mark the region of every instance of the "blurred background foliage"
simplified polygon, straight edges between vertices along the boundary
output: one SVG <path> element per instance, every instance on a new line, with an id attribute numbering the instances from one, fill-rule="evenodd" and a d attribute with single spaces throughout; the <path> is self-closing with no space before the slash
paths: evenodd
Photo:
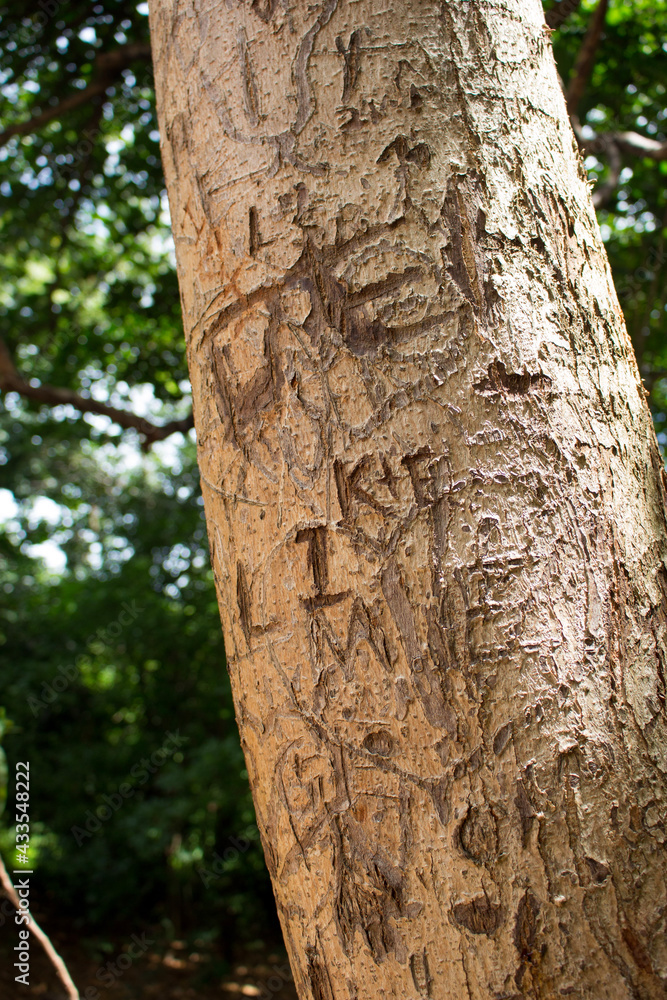
<path id="1" fill-rule="evenodd" d="M 169 222 L 160 161 L 149 48 L 147 5 L 126 0 L 40 0 L 31 6 L 0 0 L 0 85 L 3 97 L 0 143 L 0 331 L 3 342 L 0 415 L 0 594 L 0 701 L 13 725 L 4 739 L 11 774 L 16 760 L 30 760 L 35 897 L 43 908 L 87 932 L 117 926 L 129 915 L 162 922 L 178 936 L 207 932 L 225 944 L 277 936 L 277 924 L 237 734 L 207 548 L 193 433 L 169 435 L 147 447 L 145 434 L 85 409 L 93 401 L 141 415 L 157 425 L 189 415 L 190 399 Z M 663 2 L 609 0 L 595 57 L 576 111 L 591 180 L 609 189 L 599 210 L 602 231 L 663 446 L 667 440 L 667 335 L 664 290 L 667 268 L 667 161 L 657 147 L 666 141 L 667 5 Z M 564 86 L 577 74 L 577 60 L 598 3 L 548 0 L 555 51 Z M 178 730 L 184 745 L 141 783 L 141 764 Z M 621 147 L 621 164 L 606 156 L 615 134 L 631 131 L 650 140 L 648 156 Z M 135 793 L 96 828 L 93 818 L 127 781 Z M 12 783 L 0 843 L 7 865 L 13 867 Z M 225 859 L 214 878 L 201 878 L 200 868 L 212 871 L 216 855 Z M 71 395 L 50 398 L 51 386 Z"/>

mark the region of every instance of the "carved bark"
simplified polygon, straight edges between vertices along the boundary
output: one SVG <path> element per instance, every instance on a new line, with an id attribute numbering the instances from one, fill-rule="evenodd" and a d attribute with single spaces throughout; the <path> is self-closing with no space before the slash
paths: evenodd
<path id="1" fill-rule="evenodd" d="M 394 6 L 371 0 L 153 0 L 151 18 L 165 167 L 173 218 L 209 534 L 238 717 L 264 847 L 301 1000 L 395 998 L 663 998 L 667 981 L 665 799 L 666 522 L 662 464 L 565 109 L 539 0 L 401 0 Z"/>

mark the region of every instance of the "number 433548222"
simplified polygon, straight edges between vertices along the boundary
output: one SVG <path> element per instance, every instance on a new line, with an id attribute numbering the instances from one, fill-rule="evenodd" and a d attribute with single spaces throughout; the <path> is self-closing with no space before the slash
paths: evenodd
<path id="1" fill-rule="evenodd" d="M 16 807 L 16 844 L 17 864 L 28 864 L 29 828 L 29 764 L 24 762 L 18 762 L 16 766 L 16 791 L 15 795 Z"/>

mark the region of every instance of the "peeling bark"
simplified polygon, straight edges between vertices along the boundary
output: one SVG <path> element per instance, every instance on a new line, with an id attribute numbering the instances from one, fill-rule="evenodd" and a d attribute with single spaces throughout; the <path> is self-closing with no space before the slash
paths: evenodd
<path id="1" fill-rule="evenodd" d="M 312 5 L 271 0 L 153 0 L 151 20 L 165 169 L 172 211 L 209 534 L 238 719 L 260 828 L 301 1000 L 392 997 L 659 1000 L 667 986 L 665 806 L 666 519 L 662 464 L 558 82 L 538 0 L 404 2 L 393 8 L 368 0 L 320 0 Z"/>

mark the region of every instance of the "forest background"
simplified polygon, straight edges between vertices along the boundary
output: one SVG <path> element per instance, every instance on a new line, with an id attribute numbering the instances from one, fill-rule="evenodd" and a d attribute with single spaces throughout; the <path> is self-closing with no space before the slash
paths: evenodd
<path id="1" fill-rule="evenodd" d="M 291 996 L 280 947 L 280 931 L 259 841 L 233 711 L 205 531 L 177 284 L 157 132 L 146 4 L 125 0 L 38 0 L 28 14 L 24 3 L 0 2 L 0 641 L 0 733 L 7 760 L 0 760 L 0 799 L 8 797 L 0 825 L 0 851 L 8 868 L 14 868 L 14 770 L 17 761 L 30 761 L 32 908 L 82 979 L 96 983 L 110 956 L 127 953 L 131 933 L 150 932 L 151 947 L 126 974 L 111 977 L 104 996 L 145 996 L 150 982 L 168 995 L 219 995 L 220 986 L 247 995 Z M 667 99 L 667 1 L 549 0 L 544 4 L 568 106 L 591 180 L 601 228 L 663 450 L 667 447 Z M 15 942 L 7 904 L 0 907 L 0 963 Z M 35 995 L 59 995 L 46 965 L 33 980 Z M 4 971 L 0 981 L 14 997 L 13 975 Z"/>

